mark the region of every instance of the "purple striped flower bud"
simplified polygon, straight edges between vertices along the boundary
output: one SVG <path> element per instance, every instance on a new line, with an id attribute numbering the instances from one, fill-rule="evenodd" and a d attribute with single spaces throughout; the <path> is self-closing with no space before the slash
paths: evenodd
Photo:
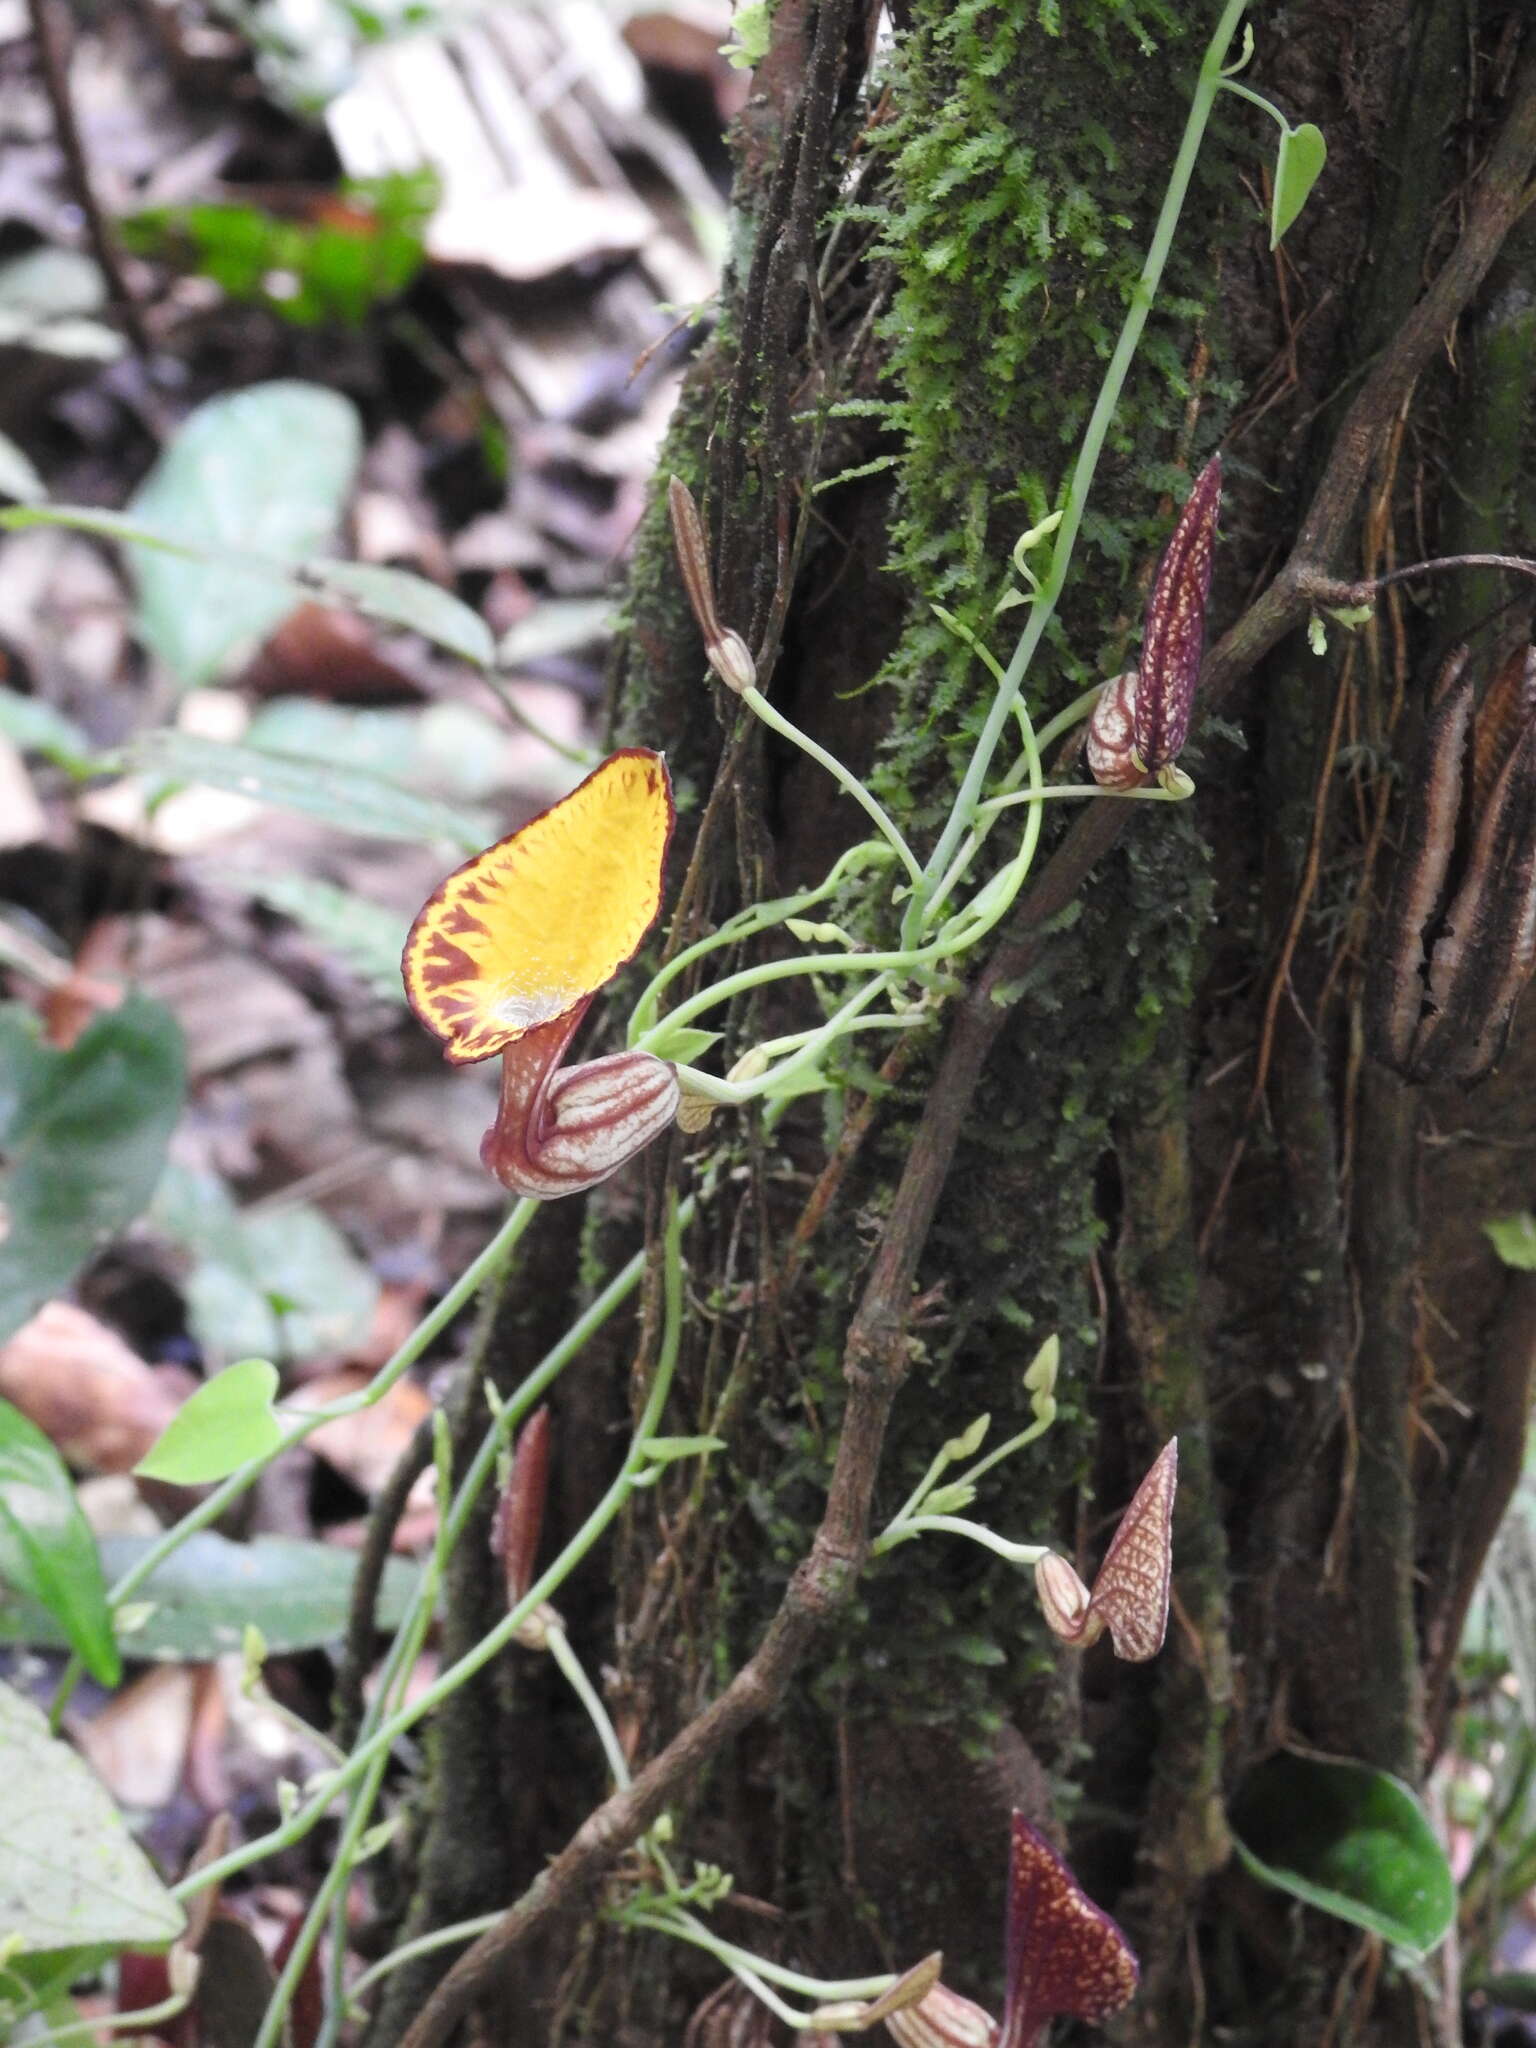
<path id="1" fill-rule="evenodd" d="M 1176 758 L 1187 736 L 1204 647 L 1205 617 L 1221 492 L 1221 462 L 1214 456 L 1198 477 L 1159 564 L 1147 608 L 1136 690 L 1134 751 L 1143 769 L 1152 774 Z"/>

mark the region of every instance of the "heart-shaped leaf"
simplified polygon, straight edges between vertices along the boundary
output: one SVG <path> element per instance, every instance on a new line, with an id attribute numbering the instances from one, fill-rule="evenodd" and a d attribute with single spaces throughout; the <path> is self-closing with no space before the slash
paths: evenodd
<path id="1" fill-rule="evenodd" d="M 1536 1217 L 1529 1212 L 1520 1212 L 1496 1219 L 1484 1225 L 1485 1234 L 1489 1237 L 1500 1260 L 1507 1266 L 1526 1271 L 1536 1269 Z"/>
<path id="2" fill-rule="evenodd" d="M 141 1476 L 183 1485 L 218 1481 L 252 1460 L 268 1456 L 282 1440 L 283 1427 L 272 1406 L 280 1384 L 276 1368 L 266 1360 L 251 1358 L 234 1363 L 199 1388 L 179 1410 L 135 1470 Z"/>
<path id="3" fill-rule="evenodd" d="M 1321 130 L 1310 122 L 1296 127 L 1282 129 L 1277 155 L 1272 201 L 1271 248 L 1276 246 L 1300 213 L 1325 165 L 1327 154 L 1326 140 Z"/>
<path id="4" fill-rule="evenodd" d="M 104 1685 L 115 1685 L 121 1674 L 121 1659 L 116 1643 L 95 1539 L 78 1505 L 70 1476 L 57 1450 L 42 1431 L 9 1402 L 0 1399 L 0 1583 L 35 1599 L 56 1619 L 89 1672 Z"/>
<path id="5" fill-rule="evenodd" d="M 1259 1879 L 1421 1957 L 1437 1946 L 1451 1927 L 1455 1909 L 1455 1885 L 1446 1856 L 1412 1790 L 1395 1776 L 1356 1762 L 1315 1759 L 1281 1751 L 1250 1772 L 1231 1813 L 1235 1844 L 1242 1862 Z"/>
<path id="6" fill-rule="evenodd" d="M 0 1205 L 7 1227 L 0 1245 L 0 1342 L 8 1338 L 49 1298 L 63 1290 L 98 1246 L 140 1214 L 155 1189 L 184 1093 L 184 1064 L 180 1030 L 167 1008 L 134 995 L 115 1010 L 98 1015 L 68 1052 L 44 1045 L 36 1016 L 19 1004 L 0 1006 Z"/>
<path id="7" fill-rule="evenodd" d="M 16 1691 L 0 1683 L 0 1751 L 7 1761 L 0 1777 L 0 1940 L 9 1952 L 24 1954 L 90 1948 L 158 1948 L 176 1939 L 186 1918 L 130 1835 L 109 1793 L 82 1759 L 66 1743 L 51 1736 L 43 1714 Z"/>
<path id="8" fill-rule="evenodd" d="M 331 539 L 353 481 L 362 444 L 358 416 L 349 401 L 321 386 L 279 379 L 211 400 L 192 413 L 132 499 L 128 516 L 161 536 L 228 555 L 259 556 L 280 567 L 316 554 Z M 146 641 L 186 689 L 209 682 L 238 654 L 255 647 L 303 600 L 286 576 L 230 560 L 185 560 L 164 551 L 134 548 L 130 556 L 139 592 L 139 628 Z"/>

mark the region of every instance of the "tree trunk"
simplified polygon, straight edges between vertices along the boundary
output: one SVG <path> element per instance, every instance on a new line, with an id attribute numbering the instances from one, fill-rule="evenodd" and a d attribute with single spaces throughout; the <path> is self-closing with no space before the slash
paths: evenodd
<path id="1" fill-rule="evenodd" d="M 1311 651 L 1302 607 L 1231 650 L 1217 680 L 1231 690 L 1186 757 L 1198 794 L 1182 807 L 1126 805 L 1066 914 L 1014 944 L 1022 969 L 917 1034 L 872 1045 L 777 1126 L 727 1111 L 590 1200 L 547 1213 L 481 1350 L 490 1378 L 510 1385 L 586 1289 L 658 1225 L 665 1184 L 708 1189 L 687 1241 L 689 1321 L 668 1428 L 726 1443 L 637 1497 L 610 1558 L 572 1581 L 565 1616 L 637 1765 L 659 1754 L 754 1652 L 820 1522 L 849 1394 L 847 1340 L 937 1087 L 965 1119 L 922 1249 L 874 1508 L 878 1530 L 945 1442 L 986 1411 L 998 1438 L 1029 1420 L 1021 1372 L 1048 1333 L 1063 1343 L 1057 1425 L 986 1483 L 974 1516 L 1091 1565 L 1159 1444 L 1180 1437 L 1174 1621 L 1160 1660 L 1142 1668 L 1063 1649 L 1044 1627 L 1030 1574 L 943 1535 L 904 1545 L 865 1570 L 778 1700 L 669 1800 L 678 1851 L 735 1874 L 719 1930 L 799 1969 L 842 1978 L 945 1953 L 945 1982 L 996 2006 L 1008 1809 L 1056 1832 L 1088 1892 L 1118 1915 L 1143 1959 L 1142 1994 L 1110 2031 L 1150 2048 L 1200 2041 L 1395 2044 L 1459 2039 L 1445 1956 L 1410 1984 L 1357 1931 L 1263 1889 L 1231 1859 L 1227 1806 L 1251 1766 L 1282 1744 L 1375 1764 L 1421 1787 L 1449 1735 L 1452 1663 L 1469 1598 L 1521 1463 L 1534 1333 L 1530 1278 L 1501 1268 L 1481 1224 L 1529 1204 L 1536 1011 L 1520 1017 L 1499 1074 L 1475 1093 L 1403 1083 L 1363 1052 L 1362 995 L 1400 820 L 1391 798 L 1444 646 L 1465 633 L 1482 668 L 1530 623 L 1513 585 L 1438 578 L 1389 591 L 1370 625 Z M 665 455 L 706 509 L 723 620 L 760 650 L 772 700 L 860 774 L 926 852 L 992 693 L 982 666 L 932 615 L 940 602 L 1005 656 L 1021 611 L 995 612 L 1015 539 L 1056 500 L 1154 223 L 1214 6 L 1074 2 L 913 0 L 898 10 L 897 54 L 866 84 L 873 16 L 845 0 L 780 0 L 738 142 L 734 264 Z M 1228 481 L 1210 620 L 1225 632 L 1311 532 L 1318 572 L 1353 579 L 1448 549 L 1513 547 L 1526 532 L 1533 230 L 1507 232 L 1535 155 L 1536 35 L 1517 15 L 1414 0 L 1306 0 L 1256 20 L 1252 84 L 1328 135 L 1328 170 L 1275 255 L 1255 203 L 1273 158 L 1267 117 L 1224 94 L 1105 455 L 1071 583 L 1029 690 L 1037 719 L 1127 665 L 1174 485 L 1220 445 Z M 750 901 L 814 884 L 866 824 L 817 769 L 706 680 L 657 492 L 636 548 L 614 699 L 614 741 L 665 748 L 683 803 L 672 866 L 676 946 Z M 601 1758 L 544 1665 L 522 1652 L 444 1715 L 401 1889 L 412 1933 L 506 1905 L 602 1796 Z M 590 1887 L 498 1976 L 499 2040 L 632 2044 L 754 2039 L 709 1956 L 594 1920 Z M 569 1533 L 603 1485 L 654 1343 L 655 1300 L 635 1325 L 612 1324 L 555 1390 L 558 1531 Z M 1347 409 L 1404 355 L 1413 307 L 1459 261 L 1466 277 L 1380 423 Z M 724 1057 L 815 1020 L 804 983 L 779 982 L 730 1012 Z M 372 2043 L 396 2041 L 452 1951 L 398 1974 Z M 821 914 L 880 944 L 886 877 L 852 884 Z M 476 1544 L 459 1571 L 451 1628 L 483 1633 L 488 1577 Z M 944 1049 L 967 1033 L 986 1054 L 971 1094 Z M 1047 806 L 1043 859 L 1070 839 L 1064 804 Z M 1499 178 L 1509 203 L 1469 250 Z"/>

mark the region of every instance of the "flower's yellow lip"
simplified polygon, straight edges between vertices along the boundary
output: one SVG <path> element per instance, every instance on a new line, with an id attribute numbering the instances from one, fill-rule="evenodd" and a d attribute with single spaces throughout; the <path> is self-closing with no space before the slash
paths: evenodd
<path id="1" fill-rule="evenodd" d="M 675 817 L 670 782 L 662 756 L 647 749 L 625 749 L 609 757 L 566 797 L 450 875 L 419 913 L 406 942 L 402 966 L 407 999 L 420 1022 L 444 1042 L 447 1059 L 458 1064 L 482 1060 L 583 1004 L 634 955 L 659 913 L 664 863 Z"/>

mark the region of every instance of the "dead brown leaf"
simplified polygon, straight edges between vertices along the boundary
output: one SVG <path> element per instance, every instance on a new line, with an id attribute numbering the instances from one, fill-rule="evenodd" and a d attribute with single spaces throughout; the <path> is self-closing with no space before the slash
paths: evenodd
<path id="1" fill-rule="evenodd" d="M 147 1365 L 116 1333 L 85 1311 L 66 1302 L 47 1303 L 0 1351 L 0 1394 L 24 1412 L 54 1443 L 68 1462 L 77 1467 L 108 1473 L 128 1471 L 146 1454 L 180 1406 L 188 1387 L 185 1376 Z"/>

